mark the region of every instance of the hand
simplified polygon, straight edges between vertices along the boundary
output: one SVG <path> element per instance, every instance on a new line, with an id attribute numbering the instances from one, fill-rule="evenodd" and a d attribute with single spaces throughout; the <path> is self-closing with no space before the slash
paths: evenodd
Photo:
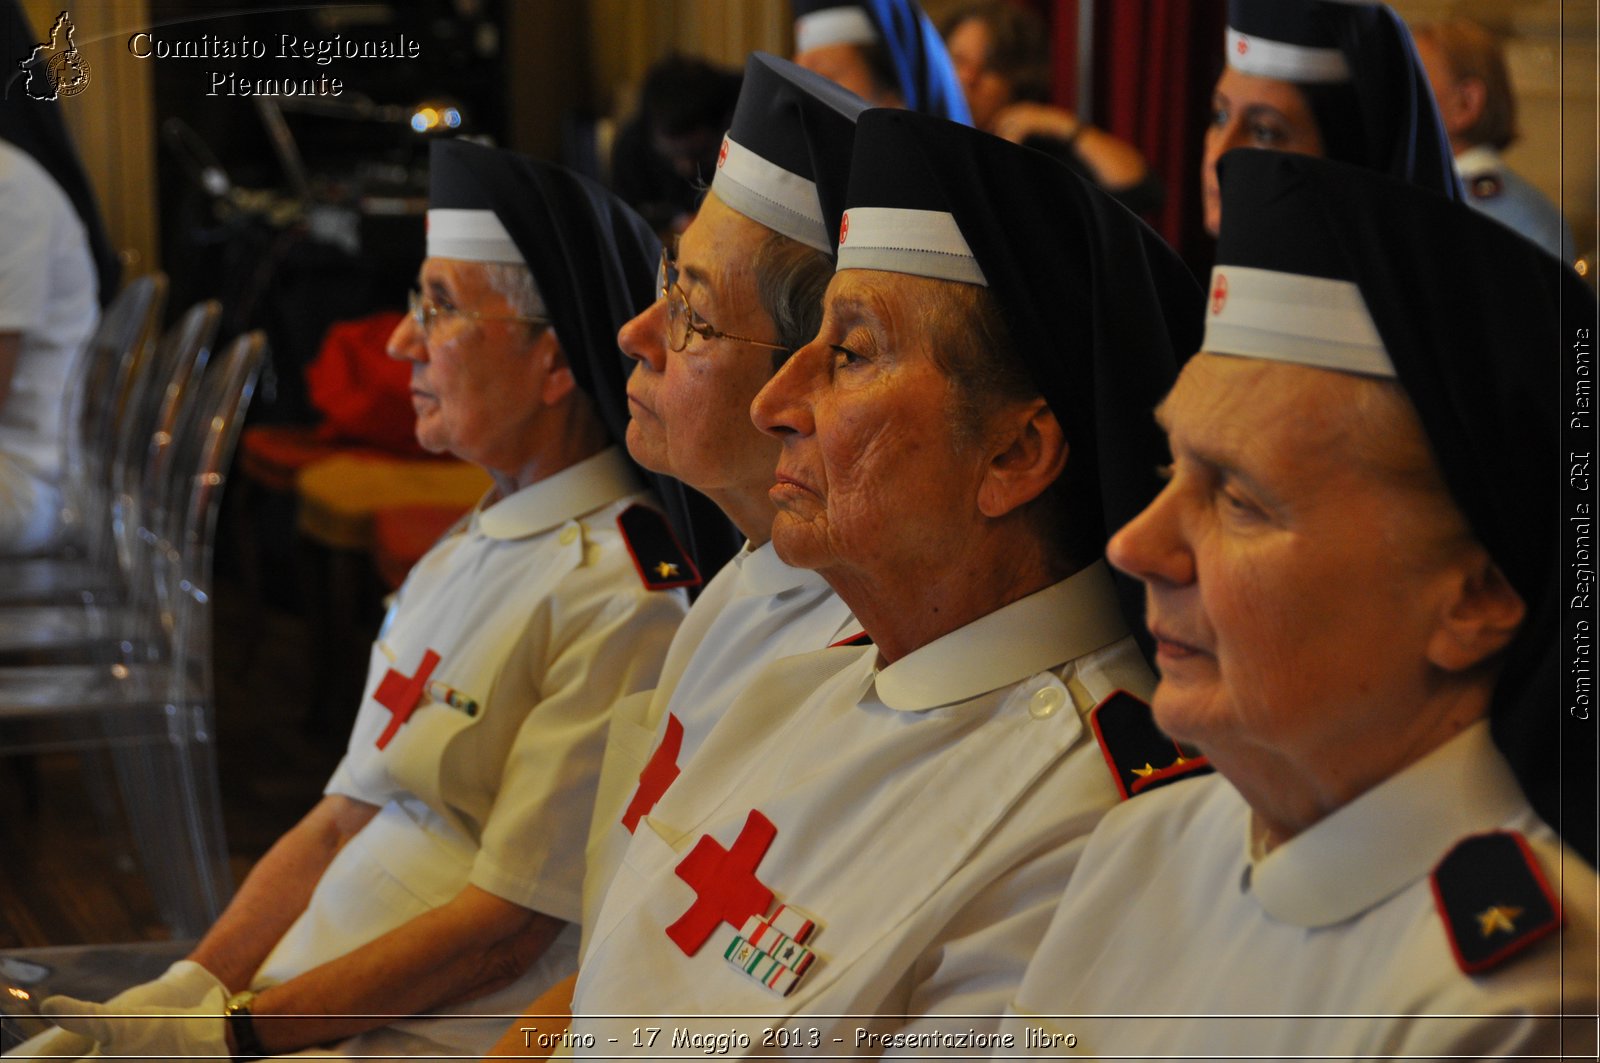
<path id="1" fill-rule="evenodd" d="M 1005 106 L 992 120 L 992 133 L 1014 143 L 1021 143 L 1030 136 L 1039 135 L 1068 141 L 1080 133 L 1083 125 L 1073 113 L 1062 108 L 1042 103 L 1023 101 Z"/>
<path id="2" fill-rule="evenodd" d="M 226 997 L 226 989 L 218 978 L 203 966 L 190 960 L 180 960 L 173 964 L 156 980 L 134 986 L 113 997 L 107 1002 L 108 1006 L 134 1011 L 163 1007 L 183 1008 L 197 1004 L 213 989 L 221 989 Z"/>
<path id="3" fill-rule="evenodd" d="M 94 1040 L 105 1055 L 141 1055 L 165 1058 L 230 1056 L 223 1013 L 227 995 L 219 982 L 196 1003 L 185 1006 L 126 1006 L 87 1002 L 64 996 L 52 996 L 43 1002 L 41 1010 L 65 1030 Z"/>

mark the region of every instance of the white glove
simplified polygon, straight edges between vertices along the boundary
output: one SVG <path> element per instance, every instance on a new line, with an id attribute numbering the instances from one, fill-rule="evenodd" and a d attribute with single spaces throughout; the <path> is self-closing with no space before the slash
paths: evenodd
<path id="1" fill-rule="evenodd" d="M 131 987 L 107 1001 L 107 1005 L 127 1010 L 168 1007 L 183 1008 L 199 1003 L 213 989 L 222 989 L 226 998 L 226 990 L 221 981 L 207 969 L 193 961 L 185 959 L 175 962 L 156 980 Z"/>
<path id="2" fill-rule="evenodd" d="M 140 1055 L 167 1058 L 198 1057 L 229 1058 L 223 1013 L 227 995 L 219 982 L 196 1003 L 188 1006 L 125 1006 L 87 1002 L 62 995 L 45 999 L 40 1009 L 63 1029 L 95 1040 L 104 1055 Z"/>
<path id="3" fill-rule="evenodd" d="M 75 1059 L 96 1054 L 97 1046 L 92 1039 L 55 1027 L 51 1028 L 25 1041 L 6 1054 L 6 1060 L 19 1060 L 49 1057 L 66 1057 Z"/>
<path id="4" fill-rule="evenodd" d="M 134 986 L 111 998 L 108 1006 L 136 1012 L 162 1007 L 183 1007 L 197 1003 L 213 988 L 222 988 L 222 983 L 202 965 L 189 960 L 180 960 L 173 964 L 156 980 Z M 95 1052 L 96 1043 L 85 1036 L 55 1027 L 30 1039 L 6 1055 L 13 1058 L 38 1057 L 83 1057 Z"/>

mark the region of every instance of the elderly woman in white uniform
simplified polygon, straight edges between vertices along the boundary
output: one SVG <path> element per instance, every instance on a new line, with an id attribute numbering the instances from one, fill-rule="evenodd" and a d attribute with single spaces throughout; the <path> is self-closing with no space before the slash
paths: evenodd
<path id="1" fill-rule="evenodd" d="M 769 665 L 730 708 L 635 832 L 602 906 L 578 980 L 571 1033 L 581 1054 L 692 1053 L 733 1027 L 730 1052 L 878 1052 L 890 1047 L 955 1048 L 919 1037 L 992 1027 L 1054 902 L 1053 878 L 1069 873 L 1084 835 L 1118 795 L 1085 718 L 1099 704 L 1148 692 L 1152 680 L 1101 554 L 1108 526 L 1150 498 L 1161 447 L 1138 413 L 1156 399 L 1198 319 L 1199 290 L 1153 232 L 1051 159 L 951 122 L 903 111 L 871 110 L 859 120 L 836 272 L 818 337 L 793 356 L 754 401 L 755 422 L 784 443 L 771 495 L 779 510 L 772 536 L 782 558 L 821 572 L 862 622 L 874 646 L 833 648 Z M 605 1015 L 673 1016 L 653 1045 L 628 1046 L 631 1028 Z"/>
<path id="2" fill-rule="evenodd" d="M 373 649 L 368 682 L 346 756 L 330 780 L 325 798 L 260 861 L 214 928 L 166 977 L 102 1006 L 57 997 L 44 1005 L 63 1027 L 98 1041 L 103 1053 L 260 1056 L 359 1035 L 339 1048 L 348 1055 L 482 1053 L 504 1024 L 481 1015 L 512 1011 L 575 968 L 583 851 L 608 711 L 617 698 L 652 685 L 686 603 L 673 587 L 688 565 L 606 425 L 621 418 L 622 364 L 611 341 L 616 327 L 646 302 L 659 246 L 645 224 L 600 187 L 551 165 L 457 141 L 433 146 L 428 251 L 411 311 L 390 339 L 390 355 L 410 361 L 419 442 L 484 466 L 495 482 L 484 500 L 420 561 L 401 590 Z M 119 1019 L 126 1014 L 166 1010 L 171 1021 Z"/>
<path id="3" fill-rule="evenodd" d="M 706 202 L 672 254 L 663 255 L 656 302 L 625 325 L 618 336 L 623 351 L 637 362 L 629 381 L 628 447 L 639 462 L 707 494 L 747 538 L 744 548 L 707 584 L 674 637 L 656 690 L 623 701 L 612 715 L 585 869 L 584 925 L 586 934 L 630 838 L 728 705 L 764 663 L 860 635 L 846 607 L 817 573 L 784 564 L 770 542 L 775 508 L 768 496 L 779 445 L 750 424 L 749 403 L 782 362 L 816 333 L 822 295 L 831 271 L 857 116 L 866 104 L 830 81 L 771 55 L 756 52 L 748 61 L 737 107 Z M 565 1010 L 572 990 L 569 982 L 533 1004 L 529 1014 L 550 1015 Z M 517 1023 L 496 1050 L 521 1052 L 524 1047 Z"/>
<path id="4" fill-rule="evenodd" d="M 1590 866 L 1551 829 L 1593 844 L 1593 722 L 1571 718 L 1558 691 L 1558 616 L 1567 607 L 1553 550 L 1561 534 L 1558 367 L 1567 343 L 1592 340 L 1596 301 L 1569 269 L 1470 208 L 1357 167 L 1278 153 L 1235 152 L 1223 161 L 1224 222 L 1203 349 L 1158 410 L 1175 458 L 1164 492 L 1109 544 L 1112 563 L 1144 581 L 1161 678 L 1153 706 L 1158 724 L 1208 754 L 1217 774 L 1129 801 L 1097 829 L 1023 983 L 1007 1030 L 1032 1052 L 1138 1059 L 1180 1052 L 1208 1058 L 1594 1058 L 1596 879 Z M 1538 815 L 1523 790 L 1566 774 L 1560 818 Z M 1562 1011 L 1591 1013 L 1586 1021 L 1562 1024 Z"/>

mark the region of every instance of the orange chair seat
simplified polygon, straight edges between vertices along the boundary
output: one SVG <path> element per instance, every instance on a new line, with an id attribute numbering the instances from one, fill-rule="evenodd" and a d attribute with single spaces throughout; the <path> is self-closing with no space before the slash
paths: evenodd
<path id="1" fill-rule="evenodd" d="M 352 454 L 370 457 L 387 457 L 387 452 L 374 448 L 333 441 L 322 434 L 317 427 L 301 425 L 260 425 L 245 428 L 240 446 L 240 467 L 245 476 L 271 490 L 285 494 L 294 490 L 296 473 L 310 464 L 342 454 Z"/>
<path id="2" fill-rule="evenodd" d="M 411 460 L 346 453 L 317 461 L 301 469 L 295 478 L 299 530 L 313 540 L 331 548 L 374 552 L 374 514 L 389 507 L 418 505 L 455 509 L 457 515 L 477 502 L 492 484 L 488 473 L 476 465 L 456 460 Z"/>
<path id="3" fill-rule="evenodd" d="M 463 507 L 420 505 L 389 506 L 378 510 L 373 517 L 374 563 L 389 590 L 398 589 L 413 566 L 466 511 Z"/>

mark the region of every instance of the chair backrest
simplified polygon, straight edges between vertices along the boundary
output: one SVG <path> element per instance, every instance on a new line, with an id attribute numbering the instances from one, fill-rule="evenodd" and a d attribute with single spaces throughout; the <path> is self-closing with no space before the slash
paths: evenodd
<path id="1" fill-rule="evenodd" d="M 168 280 L 160 273 L 140 277 L 128 283 L 106 309 L 81 358 L 81 385 L 70 390 L 67 399 L 66 467 L 67 503 L 61 520 L 68 535 L 82 539 L 94 565 L 110 564 L 113 560 L 110 526 L 111 486 L 109 476 L 114 446 L 117 413 L 122 404 L 122 391 L 144 353 L 164 306 Z"/>
<path id="2" fill-rule="evenodd" d="M 137 535 L 152 519 L 144 512 L 149 507 L 160 508 L 164 502 L 159 487 L 164 486 L 165 455 L 169 451 L 174 425 L 183 403 L 194 395 L 189 385 L 196 366 L 204 367 L 221 320 L 222 308 L 214 299 L 195 304 L 162 338 L 154 352 L 130 382 L 130 390 L 117 432 L 115 456 L 111 469 L 111 518 L 119 565 L 126 576 L 138 561 Z M 146 490 L 146 472 L 154 465 L 158 479 Z"/>

